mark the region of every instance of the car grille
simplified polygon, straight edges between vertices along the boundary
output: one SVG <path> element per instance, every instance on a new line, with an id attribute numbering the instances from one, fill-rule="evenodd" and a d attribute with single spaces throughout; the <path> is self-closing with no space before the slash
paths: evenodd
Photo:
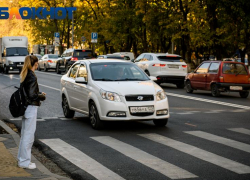
<path id="1" fill-rule="evenodd" d="M 124 97 L 126 98 L 126 101 L 154 101 L 154 96 L 152 95 L 128 95 Z"/>
<path id="2" fill-rule="evenodd" d="M 154 114 L 154 112 L 149 112 L 151 113 L 129 113 L 133 116 L 149 116 Z"/>

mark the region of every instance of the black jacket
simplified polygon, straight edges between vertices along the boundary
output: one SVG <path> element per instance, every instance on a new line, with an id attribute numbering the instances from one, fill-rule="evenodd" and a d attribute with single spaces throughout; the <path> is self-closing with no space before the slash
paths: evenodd
<path id="1" fill-rule="evenodd" d="M 46 97 L 41 93 L 40 94 L 38 85 L 37 81 L 37 78 L 35 74 L 32 70 L 28 70 L 27 76 L 26 77 L 22 84 L 23 84 L 24 89 L 27 95 L 27 105 L 41 106 L 40 105 L 41 103 L 39 102 L 45 100 Z"/>

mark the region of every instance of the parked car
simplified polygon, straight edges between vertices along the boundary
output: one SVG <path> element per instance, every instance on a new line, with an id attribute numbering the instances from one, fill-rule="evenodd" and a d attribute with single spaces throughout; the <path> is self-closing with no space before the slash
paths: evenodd
<path id="1" fill-rule="evenodd" d="M 205 61 L 193 72 L 188 74 L 185 79 L 186 89 L 186 93 L 191 93 L 195 90 L 206 90 L 211 91 L 213 97 L 219 96 L 221 92 L 225 92 L 229 91 L 238 92 L 242 98 L 247 98 L 249 94 L 250 84 L 250 76 L 248 71 L 246 67 L 243 63 L 228 61 Z"/>
<path id="2" fill-rule="evenodd" d="M 57 54 L 47 54 L 43 56 L 38 62 L 38 70 L 41 71 L 42 69 L 46 72 L 50 69 L 54 69 L 55 71 L 57 62 L 59 59 L 59 58 Z"/>
<path id="3" fill-rule="evenodd" d="M 135 120 L 139 121 L 144 120 L 153 120 L 154 124 L 158 126 L 164 126 L 167 124 L 169 116 L 169 109 L 168 100 L 164 91 L 162 88 L 152 81 L 156 78 L 154 77 L 149 78 L 139 67 L 132 63 L 118 60 L 112 60 L 97 59 L 93 60 L 89 60 L 77 61 L 61 79 L 61 92 L 63 112 L 66 118 L 72 118 L 76 111 L 85 114 L 89 116 L 91 124 L 94 129 L 98 129 L 102 127 L 104 121 L 128 121 Z"/>
<path id="4" fill-rule="evenodd" d="M 134 62 L 142 69 L 143 69 L 148 76 L 154 76 L 158 79 L 155 81 L 159 84 L 164 83 L 170 83 L 174 84 L 179 88 L 184 88 L 184 81 L 185 77 L 187 74 L 187 64 L 182 60 L 181 56 L 174 54 L 154 53 L 144 53 L 142 54 L 136 58 Z"/>
<path id="5" fill-rule="evenodd" d="M 59 74 L 63 71 L 67 72 L 69 69 L 76 61 L 86 59 L 90 59 L 94 57 L 92 50 L 84 49 L 69 49 L 65 50 L 61 56 L 61 57 L 58 61 L 56 65 L 56 70 L 57 74 Z"/>
<path id="6" fill-rule="evenodd" d="M 38 59 L 39 61 L 42 57 L 42 55 L 38 54 L 34 54 L 34 57 L 35 55 Z"/>
<path id="7" fill-rule="evenodd" d="M 125 60 L 133 61 L 135 59 L 134 54 L 135 53 L 129 52 L 117 52 L 112 54 L 117 55 L 125 56 L 124 57 Z"/>

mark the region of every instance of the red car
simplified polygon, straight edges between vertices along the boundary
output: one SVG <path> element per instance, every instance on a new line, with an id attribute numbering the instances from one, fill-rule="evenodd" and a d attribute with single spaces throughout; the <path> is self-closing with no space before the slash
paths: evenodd
<path id="1" fill-rule="evenodd" d="M 205 61 L 193 72 L 188 74 L 185 79 L 186 91 L 187 93 L 191 93 L 195 90 L 206 90 L 211 91 L 213 96 L 219 96 L 221 92 L 227 92 L 229 91 L 238 92 L 242 98 L 247 98 L 249 94 L 250 84 L 250 76 L 246 66 L 243 63 L 226 61 Z"/>

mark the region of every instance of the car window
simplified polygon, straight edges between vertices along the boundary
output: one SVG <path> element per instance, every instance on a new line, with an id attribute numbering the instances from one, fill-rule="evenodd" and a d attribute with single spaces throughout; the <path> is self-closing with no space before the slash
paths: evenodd
<path id="1" fill-rule="evenodd" d="M 130 57 L 128 56 L 124 56 L 124 60 L 130 60 Z"/>
<path id="2" fill-rule="evenodd" d="M 223 74 L 235 74 L 246 75 L 248 74 L 246 69 L 244 65 L 243 64 L 229 63 L 224 63 L 223 66 Z"/>
<path id="3" fill-rule="evenodd" d="M 169 55 L 164 56 L 160 55 L 162 56 L 157 56 L 158 60 L 162 61 L 173 62 L 182 62 L 183 61 L 181 56 L 177 55 L 171 55 L 173 56 Z"/>
<path id="4" fill-rule="evenodd" d="M 43 58 L 43 59 L 47 59 L 47 55 L 46 54 Z"/>
<path id="5" fill-rule="evenodd" d="M 51 58 L 55 59 L 56 58 L 57 60 L 58 56 L 59 55 L 48 55 L 49 58 Z"/>
<path id="6" fill-rule="evenodd" d="M 146 54 L 142 54 L 136 58 L 135 62 L 139 62 L 145 55 Z"/>
<path id="7" fill-rule="evenodd" d="M 78 69 L 80 65 L 78 64 L 77 64 L 73 66 L 70 71 L 69 76 L 71 78 L 76 78 L 77 73 L 76 75 Z"/>
<path id="8" fill-rule="evenodd" d="M 211 64 L 209 63 L 204 63 L 197 69 L 196 73 L 207 73 L 209 65 Z"/>
<path id="9" fill-rule="evenodd" d="M 88 77 L 87 70 L 85 65 L 81 64 L 81 65 L 78 71 L 77 77 L 84 77 L 87 82 Z"/>
<path id="10" fill-rule="evenodd" d="M 92 52 L 92 50 L 74 50 L 73 57 L 89 58 L 92 58 L 93 57 Z"/>
<path id="11" fill-rule="evenodd" d="M 72 56 L 72 52 L 68 52 L 66 55 L 66 57 Z"/>
<path id="12" fill-rule="evenodd" d="M 220 65 L 219 63 L 211 63 L 211 64 L 208 71 L 210 73 L 217 73 Z"/>
<path id="13" fill-rule="evenodd" d="M 154 60 L 153 59 L 153 56 L 151 54 L 149 60 L 150 61 Z"/>
<path id="14" fill-rule="evenodd" d="M 149 61 L 150 57 L 150 55 L 146 54 L 143 59 L 146 59 L 143 61 L 147 61 L 145 60 Z"/>

